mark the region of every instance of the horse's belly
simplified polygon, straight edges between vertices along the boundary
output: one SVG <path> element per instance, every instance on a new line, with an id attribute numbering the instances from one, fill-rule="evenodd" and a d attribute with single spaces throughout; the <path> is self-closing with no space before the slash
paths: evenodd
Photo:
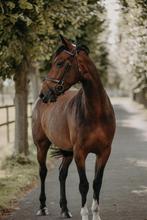
<path id="1" fill-rule="evenodd" d="M 53 136 L 52 132 L 49 132 L 48 136 L 49 140 L 53 143 L 52 144 L 64 150 L 72 150 L 73 148 L 69 139 L 67 136 L 68 135 L 65 135 L 62 133 L 63 134 L 59 133 L 57 134 L 59 135 L 55 135 L 55 133 Z"/>

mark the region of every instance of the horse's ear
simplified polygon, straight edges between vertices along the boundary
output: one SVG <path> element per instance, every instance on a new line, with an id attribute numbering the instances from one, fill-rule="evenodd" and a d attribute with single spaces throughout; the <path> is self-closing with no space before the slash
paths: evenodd
<path id="1" fill-rule="evenodd" d="M 88 55 L 90 52 L 89 48 L 85 45 L 79 44 L 77 46 L 77 52 L 80 53 L 78 52 L 83 51 Z"/>
<path id="2" fill-rule="evenodd" d="M 67 49 L 72 50 L 73 48 L 73 44 L 67 39 L 60 34 L 59 37 L 60 35 L 60 39 L 62 43 Z"/>
<path id="3" fill-rule="evenodd" d="M 62 43 L 63 44 L 66 46 L 66 42 L 67 40 L 60 34 L 59 36 Z"/>

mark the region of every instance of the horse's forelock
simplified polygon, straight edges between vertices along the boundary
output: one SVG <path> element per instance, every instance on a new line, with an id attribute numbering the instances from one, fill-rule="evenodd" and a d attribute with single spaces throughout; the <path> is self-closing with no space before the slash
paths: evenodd
<path id="1" fill-rule="evenodd" d="M 62 46 L 59 46 L 55 53 L 55 57 L 59 55 L 59 54 L 65 50 L 67 50 L 67 49 L 65 45 L 60 45 Z"/>

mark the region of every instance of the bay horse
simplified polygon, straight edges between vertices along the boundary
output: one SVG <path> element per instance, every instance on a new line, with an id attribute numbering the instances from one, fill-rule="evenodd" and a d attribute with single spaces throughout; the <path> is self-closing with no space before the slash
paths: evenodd
<path id="1" fill-rule="evenodd" d="M 67 207 L 66 190 L 66 179 L 69 166 L 74 158 L 77 168 L 80 180 L 79 187 L 82 202 L 81 211 L 82 220 L 88 220 L 88 209 L 86 205 L 86 199 L 89 188 L 89 184 L 86 176 L 85 163 L 86 158 L 89 153 L 93 153 L 96 155 L 95 170 L 95 175 L 93 183 L 93 199 L 92 206 L 93 220 L 100 220 L 99 209 L 99 196 L 102 183 L 103 172 L 111 151 L 111 146 L 115 131 L 115 117 L 113 108 L 100 79 L 98 72 L 93 62 L 88 55 L 88 49 L 84 46 L 77 46 L 73 44 L 61 35 L 62 44 L 53 56 L 51 68 L 47 76 L 43 82 L 39 98 L 37 100 L 33 110 L 32 121 L 32 131 L 34 142 L 37 147 L 37 157 L 40 167 L 41 190 L 40 197 L 40 208 L 37 215 L 47 215 L 48 211 L 46 206 L 45 183 L 45 179 L 47 174 L 46 161 L 47 153 L 51 143 L 58 147 L 63 158 L 59 170 L 60 192 L 60 198 L 61 216 L 64 218 L 70 218 L 72 216 Z M 82 88 L 77 91 L 70 91 L 69 88 L 78 82 L 81 82 Z"/>

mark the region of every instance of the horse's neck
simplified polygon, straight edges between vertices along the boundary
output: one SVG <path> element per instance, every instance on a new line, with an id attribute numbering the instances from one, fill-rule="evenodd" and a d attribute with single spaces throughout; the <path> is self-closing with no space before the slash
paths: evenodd
<path id="1" fill-rule="evenodd" d="M 100 78 L 95 66 L 92 61 L 88 61 L 90 62 L 87 62 L 87 71 L 86 76 L 82 82 L 83 92 L 83 102 L 85 106 L 86 115 L 87 114 L 100 114 L 106 110 L 108 103 L 108 99 L 107 95 L 103 86 Z"/>

